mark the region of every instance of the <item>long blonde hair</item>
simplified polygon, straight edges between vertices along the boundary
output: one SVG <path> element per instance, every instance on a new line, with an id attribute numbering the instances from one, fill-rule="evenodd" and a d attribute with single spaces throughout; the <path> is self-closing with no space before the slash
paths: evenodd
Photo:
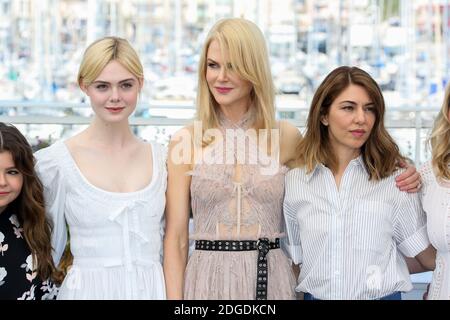
<path id="1" fill-rule="evenodd" d="M 450 179 L 450 170 L 449 166 L 450 162 L 450 120 L 448 116 L 450 105 L 450 83 L 446 89 L 444 100 L 442 107 L 436 118 L 429 140 L 431 146 L 432 156 L 432 164 L 437 176 L 441 178 Z"/>
<path id="2" fill-rule="evenodd" d="M 95 41 L 90 45 L 86 49 L 81 63 L 79 69 L 77 80 L 79 86 L 89 86 L 99 75 L 108 63 L 114 60 L 118 62 L 137 78 L 141 82 L 144 76 L 143 72 L 143 68 L 138 55 L 127 40 L 117 37 L 105 37 Z"/>
<path id="3" fill-rule="evenodd" d="M 305 136 L 299 143 L 296 150 L 297 161 L 293 164 L 297 167 L 306 167 L 307 171 L 311 172 L 317 164 L 322 163 L 329 167 L 333 171 L 337 169 L 338 161 L 330 143 L 328 129 L 320 120 L 328 114 L 331 104 L 346 88 L 352 84 L 363 87 L 373 102 L 375 115 L 375 123 L 368 139 L 361 149 L 362 157 L 371 179 L 379 180 L 392 174 L 398 167 L 399 161 L 404 160 L 399 151 L 398 147 L 384 126 L 385 103 L 379 86 L 368 73 L 356 67 L 341 66 L 335 69 L 325 78 L 316 91 L 313 97 L 308 117 Z"/>
<path id="4" fill-rule="evenodd" d="M 274 128 L 276 124 L 274 103 L 275 99 L 275 91 L 270 68 L 268 54 L 264 36 L 260 30 L 253 22 L 240 18 L 231 18 L 218 21 L 212 28 L 208 34 L 201 52 L 198 73 L 198 88 L 196 104 L 197 106 L 197 120 L 202 122 L 203 133 L 209 129 L 219 127 L 218 114 L 218 105 L 210 91 L 206 80 L 207 60 L 207 55 L 209 47 L 212 41 L 217 40 L 222 51 L 222 56 L 228 56 L 233 70 L 239 77 L 252 83 L 253 87 L 251 94 L 252 102 L 255 109 L 255 121 L 254 125 L 255 129 L 270 129 Z M 201 141 L 205 144 L 209 144 L 212 141 Z"/>

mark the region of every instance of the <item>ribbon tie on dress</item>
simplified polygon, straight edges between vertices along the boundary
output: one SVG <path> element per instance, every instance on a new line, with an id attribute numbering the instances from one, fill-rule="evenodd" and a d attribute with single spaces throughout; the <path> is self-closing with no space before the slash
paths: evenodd
<path id="1" fill-rule="evenodd" d="M 234 183 L 234 187 L 233 192 L 237 193 L 236 200 L 236 206 L 237 214 L 236 212 L 237 220 L 236 222 L 237 226 L 237 234 L 238 240 L 240 237 L 241 215 L 242 205 L 242 183 L 238 182 L 232 182 Z"/>
<path id="2" fill-rule="evenodd" d="M 124 262 L 127 273 L 132 271 L 132 264 L 133 260 L 131 254 L 131 245 L 130 236 L 132 232 L 141 244 L 149 242 L 149 240 L 141 230 L 140 225 L 141 225 L 139 217 L 141 210 L 147 206 L 148 206 L 148 201 L 140 200 L 134 200 L 109 216 L 109 220 L 116 222 L 121 226 L 122 232 L 124 257 L 122 261 L 113 262 L 107 265 L 110 266 L 121 266 Z M 125 283 L 125 292 L 127 299 L 132 299 L 137 296 L 136 289 L 144 282 L 138 281 L 136 277 L 130 275 L 128 280 Z M 134 251 L 137 263 L 142 261 L 140 249 Z M 148 210 L 147 214 L 152 214 L 153 210 Z M 143 278 L 140 274 L 139 278 Z"/>
<path id="3" fill-rule="evenodd" d="M 145 234 L 141 230 L 140 225 L 141 225 L 139 217 L 140 209 L 144 208 L 148 203 L 148 201 L 142 200 L 136 200 L 121 208 L 109 216 L 109 220 L 116 222 L 121 226 L 122 231 L 122 235 L 124 243 L 123 247 L 124 251 L 124 260 L 127 271 L 131 270 L 132 266 L 131 248 L 130 237 L 131 233 L 135 234 L 137 239 L 141 244 L 149 242 L 149 240 Z M 140 251 L 136 249 L 137 261 L 141 260 Z M 151 214 L 152 210 L 148 210 L 148 214 Z"/>
<path id="4" fill-rule="evenodd" d="M 249 192 L 248 188 L 246 186 L 245 187 L 243 182 L 238 182 L 234 181 L 233 184 L 234 185 L 233 189 L 233 193 L 236 194 L 236 231 L 237 239 L 240 239 L 241 232 L 242 218 L 242 200 L 243 198 L 248 196 Z M 259 237 L 260 232 L 261 226 L 259 226 L 258 237 Z M 216 232 L 218 236 L 219 234 L 218 225 Z M 250 197 L 249 201 L 253 200 Z"/>
<path id="5" fill-rule="evenodd" d="M 236 194 L 236 210 L 237 236 L 239 240 L 241 233 L 242 217 L 242 199 L 245 197 L 247 204 L 254 208 L 259 206 L 259 204 L 253 197 L 249 196 L 253 191 L 253 187 L 247 185 L 242 182 L 233 181 L 233 193 Z M 248 221 L 254 220 L 259 221 L 259 217 L 258 219 L 257 214 L 253 209 L 253 212 L 247 213 L 246 219 L 243 224 L 248 224 Z M 258 227 L 256 238 L 260 238 L 262 230 L 261 223 L 257 223 Z M 216 231 L 218 237 L 219 233 L 218 227 Z"/>

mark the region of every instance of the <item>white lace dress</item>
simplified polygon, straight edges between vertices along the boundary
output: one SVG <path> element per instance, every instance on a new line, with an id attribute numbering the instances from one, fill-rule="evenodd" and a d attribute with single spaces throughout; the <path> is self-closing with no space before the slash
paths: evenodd
<path id="1" fill-rule="evenodd" d="M 427 215 L 427 226 L 428 234 L 431 244 L 437 249 L 436 262 L 436 267 L 433 275 L 428 298 L 432 300 L 439 299 L 450 300 L 450 182 L 445 182 L 437 180 L 432 168 L 431 162 L 427 162 L 421 167 L 420 172 L 423 181 L 423 185 L 421 193 L 423 207 Z"/>
<path id="2" fill-rule="evenodd" d="M 62 140 L 49 147 L 36 152 L 35 156 L 37 160 L 36 169 L 43 184 L 47 211 L 54 226 L 52 237 L 55 264 L 59 262 L 67 242 L 67 226 L 70 233 L 70 246 L 74 261 L 59 291 L 58 299 L 165 299 L 165 287 L 161 262 L 162 256 L 163 216 L 165 205 L 166 177 L 165 153 L 162 147 L 156 143 L 151 143 L 153 162 L 153 175 L 151 183 L 139 191 L 127 193 L 115 193 L 100 189 L 90 183 L 82 174 Z"/>

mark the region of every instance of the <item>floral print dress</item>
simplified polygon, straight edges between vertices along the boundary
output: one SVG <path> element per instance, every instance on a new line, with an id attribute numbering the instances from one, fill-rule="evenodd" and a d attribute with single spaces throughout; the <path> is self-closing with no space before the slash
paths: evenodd
<path id="1" fill-rule="evenodd" d="M 0 215 L 0 300 L 10 299 L 25 300 L 39 300 L 54 299 L 57 291 L 55 285 L 49 281 L 42 281 L 38 275 L 34 267 L 31 252 L 24 238 L 24 231 L 13 208 L 7 207 Z"/>

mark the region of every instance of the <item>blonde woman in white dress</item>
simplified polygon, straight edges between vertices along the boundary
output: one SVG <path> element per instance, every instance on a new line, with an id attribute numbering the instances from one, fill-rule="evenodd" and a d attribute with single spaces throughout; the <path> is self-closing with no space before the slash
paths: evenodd
<path id="1" fill-rule="evenodd" d="M 67 242 L 67 226 L 70 234 L 70 248 L 74 258 L 73 263 L 62 285 L 58 299 L 165 299 L 165 288 L 161 260 L 166 181 L 165 158 L 162 147 L 156 143 L 145 142 L 133 134 L 128 119 L 135 109 L 139 93 L 143 85 L 143 70 L 137 54 L 126 40 L 114 37 L 106 37 L 95 42 L 86 49 L 79 71 L 78 84 L 88 97 L 95 114 L 88 128 L 73 137 L 36 152 L 37 170 L 44 185 L 46 208 L 54 226 L 52 240 L 55 264 L 59 262 Z"/>
<path id="2" fill-rule="evenodd" d="M 421 191 L 422 204 L 427 216 L 427 226 L 429 239 L 433 246 L 437 249 L 436 258 L 436 265 L 427 299 L 450 299 L 450 84 L 447 88 L 443 105 L 437 117 L 431 134 L 430 141 L 432 152 L 432 159 L 423 165 L 420 170 L 423 182 L 423 187 Z"/>

